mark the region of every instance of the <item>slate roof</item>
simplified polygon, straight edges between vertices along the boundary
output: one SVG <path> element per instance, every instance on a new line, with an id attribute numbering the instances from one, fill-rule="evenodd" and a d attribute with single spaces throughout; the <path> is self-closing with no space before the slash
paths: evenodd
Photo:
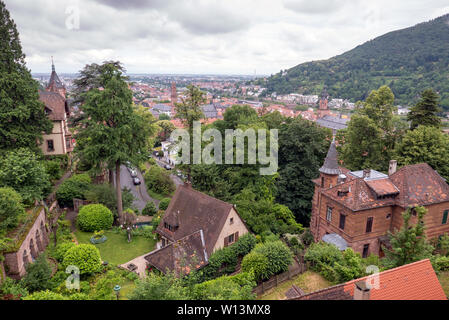
<path id="1" fill-rule="evenodd" d="M 172 111 L 172 107 L 169 105 L 161 104 L 157 104 L 155 105 L 154 105 L 152 109 L 155 110 L 159 111 L 160 112 L 170 112 Z"/>
<path id="2" fill-rule="evenodd" d="M 220 233 L 233 206 L 233 205 L 207 195 L 195 190 L 189 186 L 181 185 L 177 189 L 156 231 L 167 238 L 171 241 L 176 241 L 192 234 L 202 229 L 203 231 L 207 254 L 210 256 L 216 243 Z M 175 231 L 170 231 L 163 226 L 165 222 L 171 225 L 177 225 L 180 227 Z"/>
<path id="3" fill-rule="evenodd" d="M 289 299 L 296 300 L 353 300 L 355 287 L 356 282 L 364 281 L 367 284 L 374 284 L 369 293 L 369 300 L 448 300 L 433 269 L 429 259 L 427 259 L 396 268 L 384 271 L 378 274 L 378 284 L 372 278 L 368 277 L 357 279 L 335 286 L 304 295 L 297 294 L 294 298 L 291 294 L 293 291 L 289 290 L 290 295 Z"/>
<path id="4" fill-rule="evenodd" d="M 326 157 L 325 160 L 324 165 L 318 170 L 322 173 L 332 175 L 339 175 L 341 172 L 339 168 L 338 161 L 338 153 L 337 153 L 335 141 L 332 141 Z"/>
<path id="5" fill-rule="evenodd" d="M 52 71 L 48 86 L 47 85 L 47 89 L 53 88 L 54 89 L 58 89 L 65 88 L 62 82 L 56 72 L 54 64 L 52 64 Z"/>
<path id="6" fill-rule="evenodd" d="M 39 99 L 45 104 L 48 114 L 49 119 L 55 121 L 60 121 L 64 120 L 69 110 L 66 107 L 66 103 L 64 98 L 58 93 L 46 91 L 39 91 Z"/>
<path id="7" fill-rule="evenodd" d="M 213 104 L 209 104 L 207 105 L 203 105 L 202 108 L 205 118 L 217 118 L 218 116 L 218 112 L 216 106 Z"/>
<path id="8" fill-rule="evenodd" d="M 178 273 L 181 272 L 184 274 L 190 273 L 191 267 L 195 267 L 195 269 L 200 269 L 208 263 L 208 255 L 206 251 L 203 231 L 200 230 L 180 239 L 158 250 L 154 251 L 145 257 L 149 264 L 155 267 L 162 272 L 166 272 L 167 270 L 174 271 Z"/>
<path id="9" fill-rule="evenodd" d="M 335 130 L 340 130 L 348 128 L 347 124 L 350 120 L 351 119 L 336 117 L 327 115 L 317 120 L 316 121 L 317 124 L 322 127 L 329 128 Z"/>

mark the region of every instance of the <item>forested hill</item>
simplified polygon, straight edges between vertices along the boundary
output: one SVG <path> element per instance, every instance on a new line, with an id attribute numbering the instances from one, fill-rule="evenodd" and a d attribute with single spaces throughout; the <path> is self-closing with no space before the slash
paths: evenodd
<path id="1" fill-rule="evenodd" d="M 275 92 L 279 94 L 283 94 L 296 92 L 304 94 L 319 94 L 326 84 L 329 94 L 334 97 L 350 99 L 354 102 L 366 98 L 370 91 L 386 83 L 393 91 L 399 104 L 413 104 L 416 100 L 418 94 L 426 88 L 431 87 L 438 91 L 442 97 L 442 105 L 449 111 L 449 14 L 436 19 L 408 28 L 388 33 L 357 47 L 352 50 L 328 60 L 316 61 L 301 64 L 288 70 L 269 77 L 265 85 L 269 94 Z"/>

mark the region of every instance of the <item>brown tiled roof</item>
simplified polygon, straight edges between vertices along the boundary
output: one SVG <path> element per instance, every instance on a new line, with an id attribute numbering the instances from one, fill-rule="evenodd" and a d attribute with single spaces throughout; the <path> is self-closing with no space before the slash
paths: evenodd
<path id="1" fill-rule="evenodd" d="M 366 277 L 354 280 L 332 287 L 301 296 L 294 297 L 293 300 L 352 300 L 354 296 L 355 283 L 368 280 L 368 283 L 377 285 L 370 290 L 369 300 L 448 300 L 428 259 L 413 263 L 385 271 L 378 274 L 378 284 Z"/>
<path id="2" fill-rule="evenodd" d="M 401 191 L 397 200 L 397 204 L 404 208 L 408 206 L 424 205 L 449 201 L 449 186 L 441 176 L 431 167 L 425 163 L 412 165 L 403 167 L 390 177 L 393 182 Z"/>
<path id="3" fill-rule="evenodd" d="M 50 113 L 48 115 L 49 119 L 55 121 L 60 121 L 64 120 L 67 112 L 66 107 L 65 99 L 59 94 L 54 92 L 44 91 L 39 91 L 39 99 L 43 102 Z"/>
<path id="4" fill-rule="evenodd" d="M 53 88 L 57 89 L 64 88 L 64 86 L 59 77 L 53 68 L 47 89 Z"/>
<path id="5" fill-rule="evenodd" d="M 203 230 L 207 253 L 211 254 L 221 231 L 225 223 L 229 213 L 233 207 L 232 205 L 197 191 L 187 186 L 179 186 L 176 191 L 156 231 L 162 235 L 173 241 L 181 239 L 200 230 Z M 177 224 L 179 226 L 177 230 L 172 232 L 164 228 L 165 222 L 173 226 Z"/>
<path id="6" fill-rule="evenodd" d="M 380 207 L 397 205 L 404 208 L 410 206 L 425 205 L 449 201 L 449 186 L 441 176 L 426 163 L 414 165 L 406 166 L 387 178 L 372 180 L 360 178 L 356 178 L 345 183 L 323 191 L 323 194 L 354 211 L 366 210 Z M 394 197 L 382 199 L 378 199 L 378 196 L 385 196 L 388 195 L 397 195 Z M 344 190 L 351 190 L 343 195 L 338 192 Z M 318 179 L 313 182 L 317 183 Z"/>
<path id="7" fill-rule="evenodd" d="M 381 196 L 397 194 L 399 193 L 399 190 L 393 183 L 390 179 L 378 179 L 376 180 L 370 180 L 366 181 L 366 183 L 370 189 L 374 191 L 377 196 Z"/>
<path id="8" fill-rule="evenodd" d="M 155 267 L 162 272 L 166 272 L 168 270 L 175 271 L 178 275 L 181 271 L 184 275 L 190 273 L 190 268 L 200 269 L 208 263 L 208 255 L 206 251 L 202 229 L 194 233 L 176 241 L 158 250 L 154 251 L 145 257 L 149 264 Z"/>

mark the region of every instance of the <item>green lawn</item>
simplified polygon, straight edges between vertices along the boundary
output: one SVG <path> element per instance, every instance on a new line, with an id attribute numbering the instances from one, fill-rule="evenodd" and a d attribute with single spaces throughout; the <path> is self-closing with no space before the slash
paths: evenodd
<path id="1" fill-rule="evenodd" d="M 449 272 L 447 271 L 443 271 L 445 272 L 440 272 L 438 276 L 439 281 L 447 297 L 449 297 Z"/>
<path id="2" fill-rule="evenodd" d="M 104 243 L 95 245 L 99 250 L 103 261 L 107 261 L 112 265 L 117 265 L 125 263 L 137 257 L 153 251 L 155 249 L 156 241 L 152 239 L 148 239 L 142 236 L 137 237 L 133 237 L 132 242 L 128 243 L 126 237 L 121 234 L 116 234 L 110 231 L 106 231 L 105 234 L 108 239 Z M 93 233 L 84 232 L 76 230 L 75 235 L 79 243 L 85 243 L 90 244 L 90 238 L 92 237 Z"/>
<path id="3" fill-rule="evenodd" d="M 285 299 L 285 292 L 289 290 L 292 285 L 294 284 L 300 288 L 306 293 L 310 293 L 315 291 L 329 287 L 332 285 L 330 282 L 325 279 L 319 274 L 312 271 L 306 271 L 305 273 L 301 274 L 296 277 L 281 284 L 274 288 L 269 290 L 260 296 L 257 297 L 257 300 L 280 300 Z"/>

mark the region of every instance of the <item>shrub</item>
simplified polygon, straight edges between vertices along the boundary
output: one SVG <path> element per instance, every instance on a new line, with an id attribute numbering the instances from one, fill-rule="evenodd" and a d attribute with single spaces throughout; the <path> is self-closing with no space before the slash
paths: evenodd
<path id="1" fill-rule="evenodd" d="M 67 251 L 76 245 L 72 242 L 64 242 L 57 245 L 54 255 L 53 253 L 54 258 L 58 260 L 60 262 L 62 262 Z"/>
<path id="2" fill-rule="evenodd" d="M 79 212 L 77 220 L 79 228 L 83 231 L 91 232 L 103 230 L 107 230 L 111 228 L 114 220 L 112 212 L 108 208 L 103 205 L 99 204 L 92 204 L 90 205 L 83 206 Z"/>
<path id="3" fill-rule="evenodd" d="M 261 244 L 256 245 L 252 252 L 260 254 L 266 257 L 268 261 L 267 270 L 264 278 L 287 271 L 289 266 L 293 260 L 293 255 L 289 248 L 281 241 L 279 240 L 277 241 L 269 242 Z"/>
<path id="4" fill-rule="evenodd" d="M 256 284 L 254 280 L 254 275 L 250 273 L 244 273 L 237 276 L 224 276 L 195 285 L 193 292 L 193 299 L 198 300 L 250 300 L 254 299 L 254 295 L 252 291 Z M 242 281 L 244 277 L 248 278 Z"/>
<path id="5" fill-rule="evenodd" d="M 142 211 L 142 215 L 149 216 L 153 216 L 157 213 L 157 209 L 155 205 L 152 201 L 148 201 L 146 205 Z"/>
<path id="6" fill-rule="evenodd" d="M 169 174 L 163 169 L 158 166 L 152 166 L 145 174 L 144 178 L 148 189 L 149 189 L 159 194 L 168 195 L 175 191 L 176 187 Z"/>
<path id="7" fill-rule="evenodd" d="M 22 282 L 7 277 L 0 285 L 0 300 L 2 300 L 1 296 L 9 296 L 11 300 L 12 299 L 19 299 L 23 296 L 29 295 L 28 294 L 28 290 L 24 287 Z"/>
<path id="8" fill-rule="evenodd" d="M 161 200 L 159 205 L 159 209 L 162 210 L 166 210 L 168 207 L 170 203 L 171 199 L 169 198 L 165 198 Z"/>
<path id="9" fill-rule="evenodd" d="M 18 217 L 25 213 L 24 207 L 22 203 L 22 197 L 14 189 L 7 187 L 9 188 L 0 188 L 0 233 L 5 230 L 11 228 L 16 227 L 18 223 Z"/>
<path id="10" fill-rule="evenodd" d="M 86 191 L 88 190 L 91 184 L 91 179 L 88 174 L 78 174 L 80 175 L 75 175 L 70 178 L 66 180 L 61 184 L 56 192 L 56 197 L 58 204 L 62 207 L 73 207 L 73 199 L 75 198 L 82 199 L 86 199 L 85 196 Z"/>
<path id="11" fill-rule="evenodd" d="M 23 300 L 67 300 L 67 298 L 62 295 L 58 293 L 57 293 L 47 290 L 44 291 L 36 292 L 23 298 Z"/>
<path id="12" fill-rule="evenodd" d="M 236 255 L 240 256 L 244 256 L 248 254 L 255 246 L 257 242 L 257 240 L 255 236 L 250 233 L 248 233 L 239 238 L 237 242 L 230 247 L 233 248 L 233 249 Z"/>
<path id="13" fill-rule="evenodd" d="M 87 294 L 83 293 L 76 293 L 74 294 L 73 294 L 68 297 L 70 301 L 71 300 L 91 300 L 89 296 Z"/>
<path id="14" fill-rule="evenodd" d="M 437 255 L 437 256 L 432 257 L 431 261 L 432 261 L 433 268 L 434 268 L 436 272 L 444 271 L 448 271 L 449 269 L 449 257 Z"/>
<path id="15" fill-rule="evenodd" d="M 260 253 L 255 252 L 251 252 L 244 257 L 242 261 L 241 267 L 243 272 L 254 272 L 254 275 L 257 281 L 268 279 L 270 276 L 268 268 L 268 260 L 266 256 Z"/>
<path id="16" fill-rule="evenodd" d="M 85 274 L 89 274 L 97 272 L 101 269 L 101 259 L 99 250 L 94 245 L 88 244 L 81 244 L 71 248 L 67 251 L 64 257 L 63 264 L 64 268 L 71 265 L 78 267 L 81 275 Z"/>
<path id="17" fill-rule="evenodd" d="M 60 166 L 60 162 L 57 160 L 48 160 L 44 162 L 45 169 L 51 180 L 58 180 L 60 179 L 62 175 L 62 171 Z"/>
<path id="18" fill-rule="evenodd" d="M 26 270 L 26 274 L 22 281 L 24 286 L 31 292 L 49 289 L 50 285 L 49 281 L 50 281 L 52 272 L 50 267 L 44 254 L 42 254 L 36 259 L 34 263 L 27 265 Z"/>

